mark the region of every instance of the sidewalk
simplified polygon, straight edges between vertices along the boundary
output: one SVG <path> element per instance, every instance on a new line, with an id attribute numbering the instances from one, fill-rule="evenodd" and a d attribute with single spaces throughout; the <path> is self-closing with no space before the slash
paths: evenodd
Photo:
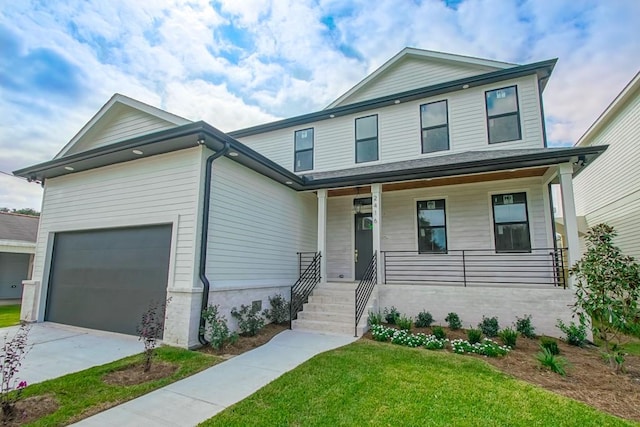
<path id="1" fill-rule="evenodd" d="M 352 337 L 287 330 L 279 334 L 265 345 L 219 364 L 204 371 L 74 424 L 80 426 L 193 426 L 213 416 L 227 407 L 247 397 L 270 382 L 309 359 L 315 355 L 351 343 L 357 339 Z"/>

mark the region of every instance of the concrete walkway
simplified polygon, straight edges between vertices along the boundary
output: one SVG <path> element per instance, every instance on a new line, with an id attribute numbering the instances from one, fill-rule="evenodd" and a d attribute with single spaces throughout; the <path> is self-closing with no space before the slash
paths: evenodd
<path id="1" fill-rule="evenodd" d="M 202 372 L 86 419 L 74 425 L 83 426 L 193 426 L 213 416 L 227 407 L 247 397 L 270 382 L 309 359 L 315 355 L 350 343 L 358 339 L 353 337 L 287 330 L 278 335 L 265 345 L 221 363 Z"/>

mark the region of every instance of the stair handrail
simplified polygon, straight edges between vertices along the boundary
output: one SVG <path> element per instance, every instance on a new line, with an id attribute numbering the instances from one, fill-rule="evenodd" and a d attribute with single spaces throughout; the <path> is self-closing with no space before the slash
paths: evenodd
<path id="1" fill-rule="evenodd" d="M 320 266 L 322 257 L 321 252 L 316 252 L 313 259 L 304 271 L 300 275 L 297 281 L 290 289 L 290 316 L 289 327 L 291 330 L 292 321 L 297 318 L 297 314 L 302 310 L 303 305 L 307 302 L 308 298 L 316 286 L 321 281 Z"/>
<path id="2" fill-rule="evenodd" d="M 371 295 L 377 283 L 377 251 L 375 251 L 367 267 L 363 276 L 355 290 L 355 329 L 354 336 L 357 337 L 357 328 Z"/>

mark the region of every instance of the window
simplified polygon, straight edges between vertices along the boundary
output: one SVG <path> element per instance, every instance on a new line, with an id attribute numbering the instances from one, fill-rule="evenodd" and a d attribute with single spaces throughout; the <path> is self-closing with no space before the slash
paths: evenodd
<path id="1" fill-rule="evenodd" d="M 378 160 L 378 140 L 377 115 L 370 116 L 359 118 L 355 120 L 356 149 L 356 163 L 368 162 Z"/>
<path id="2" fill-rule="evenodd" d="M 449 150 L 448 114 L 447 109 L 447 100 L 425 104 L 420 106 L 421 117 L 422 141 L 422 153 L 428 153 L 446 150 Z"/>
<path id="3" fill-rule="evenodd" d="M 304 171 L 313 169 L 314 128 L 310 128 L 308 129 L 296 131 L 294 135 L 295 152 L 294 163 L 294 171 Z"/>
<path id="4" fill-rule="evenodd" d="M 495 241 L 496 252 L 530 252 L 531 248 L 526 197 L 526 193 L 513 193 L 511 194 L 492 195 L 492 199 Z"/>
<path id="5" fill-rule="evenodd" d="M 445 200 L 417 201 L 418 236 L 418 248 L 420 253 L 443 253 L 447 252 L 446 222 L 445 215 Z"/>
<path id="6" fill-rule="evenodd" d="M 490 144 L 516 140 L 521 139 L 521 135 L 519 115 L 517 90 L 516 86 L 504 88 L 485 92 L 486 98 L 486 103 L 489 141 Z"/>

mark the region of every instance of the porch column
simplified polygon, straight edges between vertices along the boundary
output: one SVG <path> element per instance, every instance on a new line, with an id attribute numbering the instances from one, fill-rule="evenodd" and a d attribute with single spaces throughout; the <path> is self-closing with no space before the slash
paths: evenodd
<path id="1" fill-rule="evenodd" d="M 573 171 L 572 163 L 559 164 L 559 174 L 561 190 L 563 211 L 564 223 L 566 237 L 567 253 L 567 257 L 570 268 L 579 260 L 580 256 L 577 218 L 572 181 Z M 573 288 L 573 281 L 572 278 L 569 282 L 570 287 Z"/>
<path id="2" fill-rule="evenodd" d="M 327 208 L 327 189 L 321 189 L 317 191 L 318 205 L 317 210 L 318 214 L 317 227 L 318 225 L 317 244 L 317 251 L 322 253 L 321 254 L 320 273 L 322 282 L 326 282 L 327 276 L 327 270 L 326 265 L 327 261 L 326 242 L 326 230 Z"/>
<path id="3" fill-rule="evenodd" d="M 382 198 L 382 184 L 371 184 L 372 200 L 372 208 L 373 230 L 372 229 L 373 249 L 375 253 L 377 250 L 377 283 L 382 284 L 382 267 L 381 240 L 382 232 L 381 228 L 382 222 L 382 204 L 381 206 Z"/>

